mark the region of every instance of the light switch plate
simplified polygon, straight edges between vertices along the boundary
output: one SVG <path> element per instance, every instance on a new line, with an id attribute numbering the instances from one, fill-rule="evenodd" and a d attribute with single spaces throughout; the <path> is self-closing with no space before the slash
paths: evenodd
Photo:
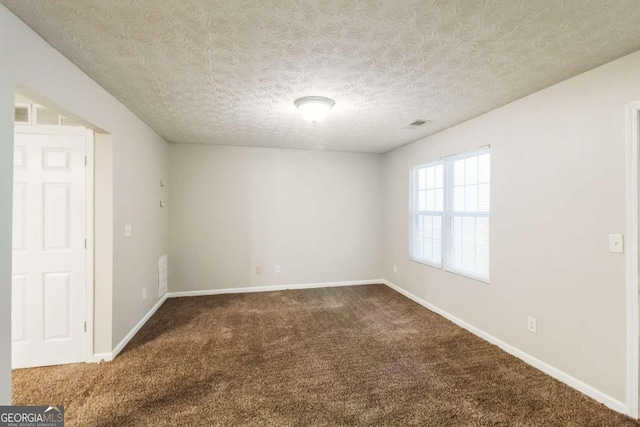
<path id="1" fill-rule="evenodd" d="M 624 242 L 623 235 L 619 234 L 610 234 L 609 237 L 609 251 L 612 253 L 624 253 Z"/>
<path id="2" fill-rule="evenodd" d="M 124 237 L 131 237 L 132 235 L 132 225 L 125 225 L 124 230 Z"/>

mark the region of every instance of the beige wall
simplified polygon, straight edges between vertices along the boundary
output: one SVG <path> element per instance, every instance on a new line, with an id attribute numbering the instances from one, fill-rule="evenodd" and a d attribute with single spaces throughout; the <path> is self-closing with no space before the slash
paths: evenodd
<path id="1" fill-rule="evenodd" d="M 113 261 L 114 257 L 113 248 L 114 233 L 113 222 L 113 181 L 113 138 L 111 134 L 96 133 L 94 149 L 94 286 L 94 354 L 98 354 L 111 352 L 112 348 L 113 310 Z"/>
<path id="2" fill-rule="evenodd" d="M 0 67 L 0 405 L 11 405 L 11 399 L 11 298 L 11 238 L 13 162 L 13 99 L 14 89 L 12 84 L 9 80 L 2 78 L 3 67 Z M 0 34 L 0 58 L 4 58 L 2 43 L 2 38 Z"/>
<path id="3" fill-rule="evenodd" d="M 588 384 L 622 402 L 626 402 L 626 362 L 625 255 L 608 253 L 608 233 L 625 233 L 625 103 L 640 99 L 640 53 L 634 53 L 445 131 L 387 154 L 384 163 L 384 274 L 387 279 L 434 305 Z M 408 220 L 409 168 L 454 153 L 490 143 L 492 160 L 491 284 L 487 285 L 424 265 L 408 261 Z M 526 325 L 529 314 L 537 318 L 538 334 L 528 333 Z M 392 264 L 398 264 L 398 273 L 393 273 Z"/>
<path id="4" fill-rule="evenodd" d="M 380 278 L 381 177 L 380 172 L 382 156 L 372 154 L 172 144 L 170 148 L 171 170 L 169 186 L 171 195 L 170 228 L 170 286 L 173 291 L 213 289 L 280 284 L 316 283 Z M 277 264 L 281 266 L 281 274 L 275 274 L 272 267 Z M 262 266 L 262 275 L 254 273 L 257 266 Z"/>
<path id="5" fill-rule="evenodd" d="M 163 193 L 158 182 L 167 172 L 167 144 L 154 132 L 130 111 L 49 45 L 4 7 L 0 5 L 0 56 L 2 63 L 0 70 L 0 335 L 0 403 L 10 403 L 10 253 L 13 123 L 14 84 L 20 84 L 61 107 L 107 131 L 113 136 L 113 219 L 114 223 L 113 288 L 113 330 L 112 343 L 118 343 L 158 300 L 156 292 L 149 292 L 149 298 L 142 300 L 142 287 L 157 289 L 157 261 L 159 256 L 167 252 L 168 242 L 167 228 L 168 210 L 159 208 L 159 201 Z M 122 231 L 125 224 L 133 224 L 134 236 L 128 240 L 123 238 Z"/>

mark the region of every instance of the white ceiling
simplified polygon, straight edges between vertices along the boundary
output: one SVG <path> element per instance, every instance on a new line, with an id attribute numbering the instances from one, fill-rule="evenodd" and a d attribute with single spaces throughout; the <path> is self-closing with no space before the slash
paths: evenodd
<path id="1" fill-rule="evenodd" d="M 371 152 L 384 152 L 461 122 L 584 71 L 640 49 L 640 6 L 636 0 L 477 0 L 313 0 L 0 0 L 36 31 L 139 116 L 168 141 L 175 142 Z M 298 115 L 292 101 L 306 95 L 328 96 L 337 102 L 328 120 L 316 125 L 305 122 Z M 429 119 L 432 123 L 410 130 L 402 128 L 417 119 Z"/>

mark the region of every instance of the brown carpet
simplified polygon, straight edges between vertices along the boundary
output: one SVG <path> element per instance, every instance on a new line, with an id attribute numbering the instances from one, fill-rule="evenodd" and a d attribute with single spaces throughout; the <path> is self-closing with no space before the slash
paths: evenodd
<path id="1" fill-rule="evenodd" d="M 13 371 L 14 404 L 65 404 L 68 426 L 229 425 L 307 426 L 312 425 L 531 426 L 635 426 L 640 425 L 557 381 L 382 285 L 170 299 L 164 304 L 113 363 L 80 364 Z"/>

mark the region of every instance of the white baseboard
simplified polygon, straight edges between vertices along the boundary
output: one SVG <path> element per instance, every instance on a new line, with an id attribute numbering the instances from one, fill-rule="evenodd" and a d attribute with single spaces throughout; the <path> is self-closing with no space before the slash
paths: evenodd
<path id="1" fill-rule="evenodd" d="M 628 408 L 626 404 L 566 373 L 503 341 L 464 321 L 429 303 L 400 287 L 386 280 L 382 282 L 392 289 L 430 310 L 442 316 L 488 342 L 498 346 L 505 351 L 558 380 L 616 411 L 628 415 Z"/>
<path id="2" fill-rule="evenodd" d="M 116 357 L 136 334 L 146 323 L 160 307 L 166 300 L 168 296 L 165 293 L 160 299 L 149 311 L 134 327 L 118 344 L 114 349 L 112 353 L 112 359 Z"/>
<path id="3" fill-rule="evenodd" d="M 342 282 L 309 283 L 303 284 L 276 285 L 264 286 L 258 286 L 234 288 L 215 289 L 207 290 L 168 292 L 167 296 L 169 298 L 199 296 L 226 294 L 245 293 L 275 291 L 301 289 L 337 287 L 362 285 L 381 284 L 385 284 L 385 279 L 376 279 L 374 280 L 346 281 Z"/>
<path id="4" fill-rule="evenodd" d="M 98 363 L 112 361 L 113 359 L 113 352 L 106 352 L 104 353 L 97 353 L 93 355 L 91 360 L 89 361 L 93 363 Z"/>
<path id="5" fill-rule="evenodd" d="M 117 356 L 137 333 L 155 313 L 166 300 L 168 296 L 166 293 L 132 329 L 118 344 L 111 352 L 94 354 L 92 361 L 96 363 L 103 361 L 113 361 Z"/>

